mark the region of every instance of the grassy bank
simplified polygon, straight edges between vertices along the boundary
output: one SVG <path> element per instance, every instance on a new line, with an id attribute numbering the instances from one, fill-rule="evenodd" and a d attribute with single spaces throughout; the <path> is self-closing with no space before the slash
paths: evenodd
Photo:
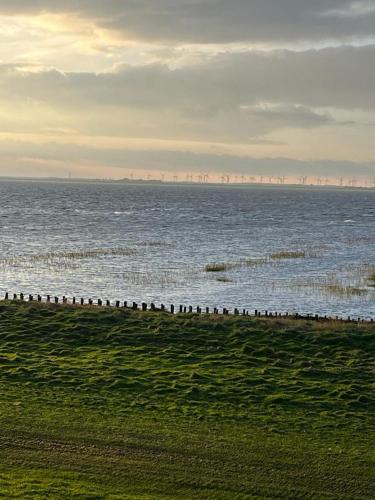
<path id="1" fill-rule="evenodd" d="M 338 323 L 310 323 L 302 321 L 169 314 L 7 302 L 1 302 L 0 310 L 0 496 L 30 498 L 372 498 L 375 490 L 375 455 L 373 444 L 375 433 L 375 326 Z"/>

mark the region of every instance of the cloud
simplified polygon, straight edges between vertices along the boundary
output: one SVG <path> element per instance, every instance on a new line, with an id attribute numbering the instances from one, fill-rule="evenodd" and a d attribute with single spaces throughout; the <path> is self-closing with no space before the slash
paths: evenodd
<path id="1" fill-rule="evenodd" d="M 62 128 L 76 129 L 88 134 L 163 138 L 206 141 L 243 142 L 283 129 L 307 129 L 321 127 L 339 127 L 349 122 L 335 118 L 335 110 L 354 111 L 358 109 L 375 112 L 374 88 L 375 84 L 375 46 L 357 47 L 345 47 L 299 52 L 290 51 L 223 53 L 211 58 L 205 62 L 174 69 L 160 63 L 140 66 L 119 65 L 111 72 L 92 73 L 62 72 L 56 69 L 34 66 L 0 65 L 1 109 L 3 132 L 7 125 L 13 130 L 24 125 L 35 129 Z"/>
<path id="2" fill-rule="evenodd" d="M 30 15 L 42 12 L 65 13 L 91 20 L 103 28 L 115 31 L 125 38 L 172 43 L 227 43 L 236 42 L 263 43 L 292 42 L 318 40 L 348 40 L 374 35 L 375 10 L 373 1 L 323 0 L 234 0 L 152 0 L 106 0 L 66 0 L 62 2 L 52 2 L 45 0 L 0 0 L 0 13 Z"/>

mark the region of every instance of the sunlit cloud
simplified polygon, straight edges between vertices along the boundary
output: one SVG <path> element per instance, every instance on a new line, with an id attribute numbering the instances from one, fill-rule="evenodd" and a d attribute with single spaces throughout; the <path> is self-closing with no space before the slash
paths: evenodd
<path id="1" fill-rule="evenodd" d="M 224 168 L 221 156 L 244 168 L 235 158 L 283 158 L 307 163 L 312 169 L 320 161 L 365 162 L 367 171 L 375 158 L 372 145 L 375 122 L 373 91 L 375 84 L 375 3 L 371 1 L 318 0 L 314 2 L 289 0 L 278 2 L 267 0 L 234 1 L 214 0 L 174 2 L 167 0 L 109 1 L 89 0 L 57 2 L 22 0 L 0 1 L 0 174 L 17 168 L 48 169 L 68 168 L 73 171 L 121 175 L 121 153 L 129 167 L 132 160 L 138 170 L 172 168 L 172 157 L 177 170 L 203 167 L 206 159 L 212 170 Z M 69 146 L 81 153 L 64 157 Z M 98 150 L 101 158 L 95 162 L 94 154 Z"/>

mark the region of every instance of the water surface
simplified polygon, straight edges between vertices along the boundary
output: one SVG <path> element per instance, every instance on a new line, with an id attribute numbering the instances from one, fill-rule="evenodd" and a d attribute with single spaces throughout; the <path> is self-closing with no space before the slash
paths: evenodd
<path id="1" fill-rule="evenodd" d="M 375 265 L 375 191 L 278 187 L 160 185 L 3 181 L 0 185 L 1 206 L 0 211 L 0 291 L 76 296 L 191 305 L 236 307 L 250 309 L 375 317 L 375 290 L 367 279 L 371 265 Z M 204 266 L 215 262 L 227 264 L 228 270 L 218 273 L 207 273 Z M 271 258 L 274 253 L 304 251 L 304 258 Z"/>

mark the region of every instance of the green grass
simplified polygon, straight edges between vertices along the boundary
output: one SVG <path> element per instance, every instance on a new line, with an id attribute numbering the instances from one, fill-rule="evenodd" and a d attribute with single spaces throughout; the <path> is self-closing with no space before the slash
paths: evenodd
<path id="1" fill-rule="evenodd" d="M 70 498 L 193 499 L 288 498 L 292 499 L 375 498 L 375 451 L 373 445 L 375 434 L 375 329 L 373 325 L 277 320 L 255 318 L 132 312 L 124 310 L 2 302 L 0 306 L 0 498 Z"/>

